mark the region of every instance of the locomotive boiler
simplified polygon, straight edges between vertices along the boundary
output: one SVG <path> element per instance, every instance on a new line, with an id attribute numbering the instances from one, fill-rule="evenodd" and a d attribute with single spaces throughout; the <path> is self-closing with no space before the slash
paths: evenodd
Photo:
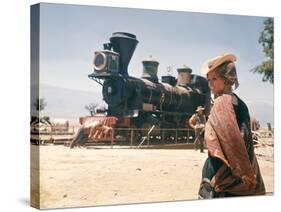
<path id="1" fill-rule="evenodd" d="M 153 126 L 157 129 L 177 129 L 189 128 L 187 122 L 198 106 L 207 107 L 207 103 L 209 99 L 210 93 L 207 80 L 199 75 L 192 74 L 191 68 L 187 67 L 178 68 L 178 78 L 170 75 L 162 76 L 160 81 L 157 74 L 158 70 L 159 62 L 151 58 L 147 60 L 142 61 L 143 67 L 143 72 L 140 78 L 130 76 L 128 72 L 128 66 L 134 52 L 138 43 L 136 36 L 132 34 L 124 32 L 114 32 L 110 38 L 110 42 L 104 44 L 104 49 L 100 51 L 96 51 L 93 60 L 94 72 L 87 76 L 102 85 L 102 92 L 104 101 L 108 104 L 107 113 L 107 117 L 115 117 L 119 120 L 115 126 L 140 129 L 149 129 Z M 156 136 L 160 137 L 159 130 L 154 132 Z"/>

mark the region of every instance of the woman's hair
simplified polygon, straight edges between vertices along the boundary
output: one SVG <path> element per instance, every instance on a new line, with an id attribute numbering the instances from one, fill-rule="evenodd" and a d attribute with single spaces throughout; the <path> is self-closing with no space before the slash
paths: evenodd
<path id="1" fill-rule="evenodd" d="M 219 76 L 225 80 L 226 85 L 233 86 L 234 84 L 236 90 L 239 85 L 236 69 L 235 64 L 232 62 L 225 62 L 217 68 L 217 73 L 218 71 Z"/>

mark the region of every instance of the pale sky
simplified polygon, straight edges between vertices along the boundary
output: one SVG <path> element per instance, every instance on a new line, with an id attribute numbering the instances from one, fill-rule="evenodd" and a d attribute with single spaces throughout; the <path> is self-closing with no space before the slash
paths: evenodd
<path id="1" fill-rule="evenodd" d="M 109 38 L 113 32 L 122 31 L 135 34 L 139 42 L 129 65 L 129 75 L 140 77 L 142 70 L 141 60 L 147 59 L 150 55 L 159 62 L 158 78 L 166 74 L 167 66 L 175 66 L 173 73 L 176 77 L 176 68 L 186 64 L 193 69 L 193 73 L 200 74 L 200 70 L 204 61 L 224 52 L 234 53 L 239 59 L 236 63 L 240 85 L 237 93 L 248 105 L 254 116 L 264 115 L 262 111 L 255 111 L 255 106 L 268 105 L 267 110 L 272 110 L 270 119 L 271 123 L 273 119 L 273 85 L 263 82 L 261 75 L 251 73 L 249 70 L 266 59 L 262 51 L 262 46 L 257 41 L 264 26 L 263 21 L 267 18 L 263 17 L 207 14 L 199 13 L 118 8 L 53 4 L 41 4 L 41 5 L 40 28 L 40 82 L 52 86 L 87 91 L 101 91 L 101 86 L 86 77 L 93 71 L 92 62 L 94 52 L 103 48 L 103 43 L 109 42 Z"/>

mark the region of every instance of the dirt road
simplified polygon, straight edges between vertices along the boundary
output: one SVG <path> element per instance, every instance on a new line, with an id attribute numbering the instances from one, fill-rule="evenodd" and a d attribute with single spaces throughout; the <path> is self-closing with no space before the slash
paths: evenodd
<path id="1" fill-rule="evenodd" d="M 151 150 L 129 149 L 92 149 L 78 148 L 72 149 L 62 146 L 40 146 L 40 180 L 41 208 L 52 208 L 86 206 L 116 204 L 120 204 L 182 200 L 190 200 L 197 199 L 198 188 L 201 178 L 201 172 L 203 164 L 207 154 L 192 150 Z M 258 157 L 267 192 L 273 192 L 273 158 L 264 156 L 261 148 Z M 267 151 L 267 155 L 274 152 Z"/>

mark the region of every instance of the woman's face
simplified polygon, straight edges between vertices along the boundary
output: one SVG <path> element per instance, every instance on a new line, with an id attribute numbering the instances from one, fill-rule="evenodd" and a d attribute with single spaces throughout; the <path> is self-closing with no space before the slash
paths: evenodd
<path id="1" fill-rule="evenodd" d="M 208 84 L 213 94 L 223 94 L 223 93 L 225 89 L 225 82 L 218 74 L 216 70 L 214 70 L 212 71 L 207 74 Z"/>

